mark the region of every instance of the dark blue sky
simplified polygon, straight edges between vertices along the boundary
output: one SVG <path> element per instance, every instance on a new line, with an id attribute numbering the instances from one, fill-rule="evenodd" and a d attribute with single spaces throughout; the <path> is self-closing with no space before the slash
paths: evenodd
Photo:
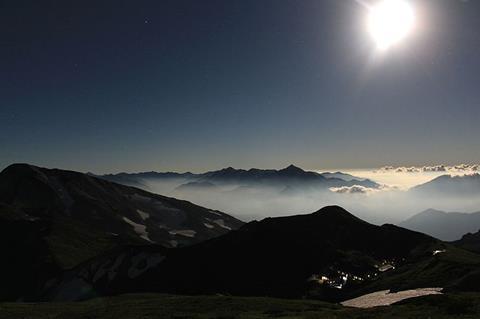
<path id="1" fill-rule="evenodd" d="M 352 0 L 284 0 L 38 1 L 0 1 L 0 168 L 17 161 L 46 166 L 98 172 L 159 170 L 188 170 L 199 171 L 224 167 L 280 167 L 292 162 L 309 169 L 360 168 L 393 165 L 480 162 L 480 3 L 476 1 L 436 0 L 411 1 L 417 10 L 419 25 L 415 33 L 400 46 L 378 56 L 365 28 L 366 10 Z"/>

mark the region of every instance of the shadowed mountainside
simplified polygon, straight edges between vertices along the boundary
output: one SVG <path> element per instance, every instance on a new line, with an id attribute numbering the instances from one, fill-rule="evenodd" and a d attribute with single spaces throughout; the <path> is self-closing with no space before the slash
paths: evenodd
<path id="1" fill-rule="evenodd" d="M 367 275 L 377 276 L 382 265 L 390 264 L 399 266 L 432 257 L 432 250 L 442 243 L 428 236 L 391 225 L 377 226 L 364 222 L 339 207 L 331 206 L 309 215 L 273 218 L 246 224 L 238 230 L 196 245 L 179 249 L 167 250 L 151 247 L 130 247 L 104 255 L 82 265 L 58 278 L 55 284 L 47 289 L 44 298 L 56 300 L 83 299 L 94 296 L 136 292 L 156 292 L 182 294 L 228 294 L 254 296 L 301 297 L 313 293 L 316 298 L 331 300 L 346 296 L 368 283 Z M 312 278 L 326 276 L 335 277 L 343 273 L 352 280 L 340 284 L 342 289 L 332 287 L 337 284 L 324 285 Z M 71 291 L 70 287 L 83 287 L 77 290 L 85 293 L 74 296 L 64 293 Z"/>
<path id="2" fill-rule="evenodd" d="M 454 242 L 455 245 L 464 249 L 472 251 L 478 253 L 480 253 L 480 231 L 478 231 L 474 233 L 468 233 L 463 236 L 460 240 Z"/>
<path id="3" fill-rule="evenodd" d="M 46 169 L 24 164 L 14 164 L 5 169 L 0 175 L 0 246 L 7 262 L 2 264 L 0 273 L 2 285 L 0 292 L 0 299 L 11 299 L 34 289 L 38 282 L 62 269 L 73 267 L 86 260 L 121 245 L 134 244 L 159 244 L 169 247 L 188 245 L 221 235 L 242 225 L 242 222 L 226 214 L 201 207 L 188 202 L 149 193 L 142 190 L 117 184 L 80 173 L 55 169 Z"/>

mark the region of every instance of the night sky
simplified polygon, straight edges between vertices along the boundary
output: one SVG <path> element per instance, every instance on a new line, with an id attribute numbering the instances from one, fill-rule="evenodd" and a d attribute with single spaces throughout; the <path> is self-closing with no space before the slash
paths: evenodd
<path id="1" fill-rule="evenodd" d="M 361 168 L 395 165 L 453 164 L 480 161 L 480 2 L 449 0 L 412 1 L 417 12 L 418 25 L 414 33 L 399 46 L 379 55 L 366 30 L 366 9 L 353 0 L 259 0 L 45 1 L 0 0 L 0 169 L 15 162 L 101 173 L 122 171 L 175 170 L 201 171 L 231 166 L 242 168 L 282 167 L 291 163 L 310 169 Z"/>

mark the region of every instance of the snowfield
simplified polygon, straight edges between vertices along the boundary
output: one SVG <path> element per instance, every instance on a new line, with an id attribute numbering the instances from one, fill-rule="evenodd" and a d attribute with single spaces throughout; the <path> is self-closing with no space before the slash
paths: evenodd
<path id="1" fill-rule="evenodd" d="M 433 295 L 442 294 L 443 288 L 421 288 L 423 289 L 418 289 L 401 291 L 396 293 L 390 293 L 390 290 L 385 290 L 361 296 L 360 297 L 348 300 L 341 303 L 343 306 L 359 308 L 369 308 L 381 306 L 387 306 L 406 299 L 429 295 Z"/>

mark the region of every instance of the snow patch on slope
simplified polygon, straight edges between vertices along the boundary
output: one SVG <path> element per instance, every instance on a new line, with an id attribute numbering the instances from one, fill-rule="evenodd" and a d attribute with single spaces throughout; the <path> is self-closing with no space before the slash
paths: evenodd
<path id="1" fill-rule="evenodd" d="M 150 218 L 150 214 L 142 211 L 138 209 L 137 208 L 137 212 L 144 221 L 149 218 Z"/>
<path id="2" fill-rule="evenodd" d="M 192 238 L 195 237 L 196 233 L 196 231 L 192 230 L 173 230 L 169 231 L 169 234 L 174 235 L 179 235 Z"/>
<path id="3" fill-rule="evenodd" d="M 146 232 L 146 227 L 147 226 L 136 223 L 128 218 L 127 217 L 123 217 L 123 220 L 127 223 L 134 227 L 134 231 L 142 238 L 148 241 L 152 242 L 148 236 L 149 235 L 147 231 Z"/>
<path id="4" fill-rule="evenodd" d="M 210 213 L 220 216 L 222 216 L 222 214 L 217 211 L 211 210 L 209 210 Z"/>
<path id="5" fill-rule="evenodd" d="M 223 228 L 227 230 L 232 230 L 232 228 L 226 225 L 225 224 L 224 220 L 222 219 L 216 219 L 218 220 L 213 220 L 214 223 Z"/>

